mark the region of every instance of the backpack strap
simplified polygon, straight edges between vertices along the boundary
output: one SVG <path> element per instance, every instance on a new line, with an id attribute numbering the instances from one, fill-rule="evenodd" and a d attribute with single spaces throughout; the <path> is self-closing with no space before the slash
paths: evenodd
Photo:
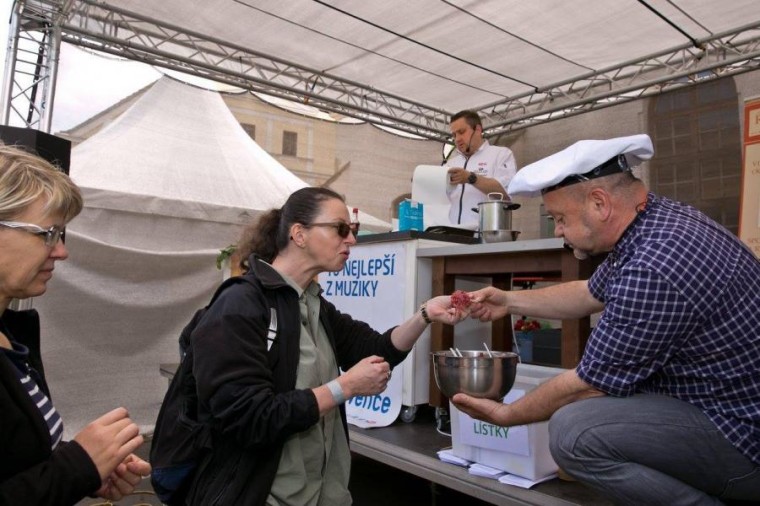
<path id="1" fill-rule="evenodd" d="M 207 305 L 203 308 L 197 311 L 190 322 L 181 333 L 179 340 L 181 359 L 185 358 L 190 342 L 190 335 L 205 312 L 218 298 L 224 290 L 233 285 L 243 282 L 256 286 L 257 282 L 248 274 L 236 276 L 225 279 L 222 284 L 218 287 Z M 267 351 L 269 351 L 277 338 L 278 332 L 277 303 L 275 294 L 268 290 L 263 290 L 264 294 L 267 300 L 269 308 L 267 336 Z"/>

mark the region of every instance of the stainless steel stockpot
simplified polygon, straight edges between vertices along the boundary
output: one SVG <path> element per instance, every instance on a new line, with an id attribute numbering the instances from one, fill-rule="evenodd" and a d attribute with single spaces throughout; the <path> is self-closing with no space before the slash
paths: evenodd
<path id="1" fill-rule="evenodd" d="M 511 211 L 519 208 L 520 204 L 513 203 L 507 199 L 505 202 L 503 194 L 496 192 L 488 193 L 488 200 L 479 203 L 477 208 L 471 209 L 479 214 L 479 230 L 482 234 L 484 232 L 505 231 L 512 230 L 511 215 Z"/>

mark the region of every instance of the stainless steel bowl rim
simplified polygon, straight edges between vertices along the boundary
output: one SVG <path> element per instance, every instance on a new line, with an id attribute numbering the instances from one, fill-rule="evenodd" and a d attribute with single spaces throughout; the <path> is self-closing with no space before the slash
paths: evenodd
<path id="1" fill-rule="evenodd" d="M 439 389 L 445 396 L 450 397 L 459 392 L 465 393 L 475 397 L 499 400 L 512 388 L 515 379 L 518 360 L 518 355 L 511 352 L 492 351 L 491 354 L 482 350 L 459 350 L 462 356 L 455 356 L 453 351 L 443 351 L 431 352 L 434 371 L 435 381 Z"/>

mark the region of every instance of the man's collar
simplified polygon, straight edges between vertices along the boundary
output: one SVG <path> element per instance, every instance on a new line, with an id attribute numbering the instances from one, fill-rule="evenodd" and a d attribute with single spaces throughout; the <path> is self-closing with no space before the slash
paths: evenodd
<path id="1" fill-rule="evenodd" d="M 471 156 L 475 154 L 489 146 L 491 144 L 485 139 L 483 139 L 483 141 L 477 150 L 470 155 L 468 155 Z M 469 156 L 465 154 L 457 149 L 457 153 L 466 158 L 468 157 Z"/>

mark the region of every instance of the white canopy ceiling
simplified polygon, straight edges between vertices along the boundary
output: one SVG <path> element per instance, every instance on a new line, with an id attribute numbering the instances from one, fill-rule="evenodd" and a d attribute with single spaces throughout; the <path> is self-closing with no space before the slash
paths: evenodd
<path id="1" fill-rule="evenodd" d="M 105 3 L 195 32 L 372 87 L 435 108 L 451 111 L 474 108 L 530 91 L 689 43 L 689 37 L 697 40 L 760 21 L 760 4 L 753 0 L 674 0 L 651 0 L 646 3 L 633 0 L 468 0 L 417 0 L 410 2 L 379 2 L 290 0 L 281 3 L 264 0 L 213 0 L 195 1 L 109 0 Z M 646 7 L 648 3 L 666 19 Z"/>
<path id="2" fill-rule="evenodd" d="M 760 55 L 760 4 L 755 0 L 441 0 L 365 2 L 345 0 L 161 0 L 23 0 L 28 7 L 37 6 L 62 27 L 64 41 L 218 80 L 275 96 L 306 101 L 321 108 L 437 139 L 446 137 L 449 114 L 465 108 L 479 110 L 490 134 L 630 100 L 703 79 L 756 69 Z"/>

